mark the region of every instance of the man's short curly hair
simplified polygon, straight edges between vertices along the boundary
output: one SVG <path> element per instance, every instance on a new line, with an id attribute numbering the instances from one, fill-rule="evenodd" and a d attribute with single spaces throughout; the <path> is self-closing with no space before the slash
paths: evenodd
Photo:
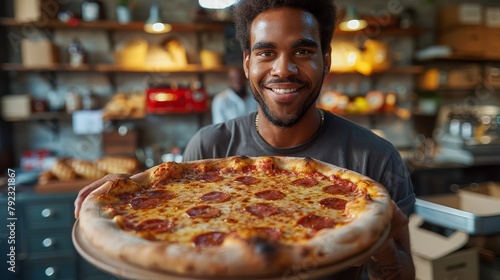
<path id="1" fill-rule="evenodd" d="M 321 47 L 323 51 L 328 49 L 334 32 L 336 19 L 336 8 L 333 2 L 335 0 L 240 0 L 235 4 L 234 13 L 234 18 L 236 29 L 236 38 L 239 40 L 242 50 L 248 52 L 250 51 L 250 36 L 249 29 L 252 22 L 259 14 L 273 8 L 286 7 L 298 8 L 309 12 L 314 15 L 319 24 L 320 28 Z"/>

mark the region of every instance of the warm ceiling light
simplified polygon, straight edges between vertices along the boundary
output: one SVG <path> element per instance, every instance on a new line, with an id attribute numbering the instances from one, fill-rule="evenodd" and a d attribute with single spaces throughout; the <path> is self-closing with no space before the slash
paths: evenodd
<path id="1" fill-rule="evenodd" d="M 229 7 L 234 4 L 238 0 L 198 0 L 199 4 L 202 8 L 211 9 L 224 9 Z"/>
<path id="2" fill-rule="evenodd" d="M 144 26 L 144 30 L 149 33 L 164 33 L 168 32 L 172 30 L 172 26 L 170 24 L 166 24 L 162 19 L 160 15 L 159 8 L 157 3 L 153 3 L 150 9 L 150 13 L 149 17 L 146 21 Z"/>
<path id="3" fill-rule="evenodd" d="M 364 29 L 368 25 L 366 20 L 361 19 L 358 15 L 355 7 L 351 5 L 347 7 L 346 13 L 343 19 L 339 24 L 339 29 L 343 31 L 356 31 Z"/>

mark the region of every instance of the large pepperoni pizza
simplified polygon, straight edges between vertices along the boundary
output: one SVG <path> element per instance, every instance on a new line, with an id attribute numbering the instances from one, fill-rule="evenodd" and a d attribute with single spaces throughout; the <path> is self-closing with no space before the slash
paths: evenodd
<path id="1" fill-rule="evenodd" d="M 130 178 L 107 182 L 90 194 L 83 203 L 77 228 L 92 246 L 107 257 L 150 270 L 180 275 L 227 277 L 245 276 L 280 275 L 308 260 L 318 265 L 331 265 L 353 257 L 374 245 L 387 229 L 392 213 L 390 198 L 382 185 L 357 173 L 309 158 L 235 156 L 229 158 L 194 161 L 181 163 L 169 162 L 158 165 Z"/>

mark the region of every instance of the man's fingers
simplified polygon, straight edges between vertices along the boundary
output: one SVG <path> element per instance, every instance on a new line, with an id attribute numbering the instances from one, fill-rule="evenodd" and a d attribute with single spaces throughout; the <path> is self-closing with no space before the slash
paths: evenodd
<path id="1" fill-rule="evenodd" d="M 409 221 L 407 216 L 397 205 L 394 201 L 391 201 L 393 209 L 393 215 L 391 221 L 391 227 L 390 232 L 387 239 L 389 239 L 393 237 L 395 233 L 408 224 Z"/>

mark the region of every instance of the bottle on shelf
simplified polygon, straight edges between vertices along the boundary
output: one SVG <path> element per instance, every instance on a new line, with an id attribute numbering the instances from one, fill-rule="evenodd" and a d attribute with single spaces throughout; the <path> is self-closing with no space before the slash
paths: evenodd
<path id="1" fill-rule="evenodd" d="M 73 67 L 78 67 L 85 63 L 85 52 L 83 46 L 80 41 L 76 38 L 74 38 L 68 49 L 69 57 L 69 64 Z"/>
<path id="2" fill-rule="evenodd" d="M 79 91 L 75 88 L 71 87 L 68 91 L 65 96 L 66 112 L 70 114 L 74 112 L 82 109 L 82 96 Z"/>
<path id="3" fill-rule="evenodd" d="M 87 22 L 91 22 L 101 20 L 105 20 L 104 6 L 102 1 L 100 0 L 86 0 L 82 2 L 82 19 Z"/>

